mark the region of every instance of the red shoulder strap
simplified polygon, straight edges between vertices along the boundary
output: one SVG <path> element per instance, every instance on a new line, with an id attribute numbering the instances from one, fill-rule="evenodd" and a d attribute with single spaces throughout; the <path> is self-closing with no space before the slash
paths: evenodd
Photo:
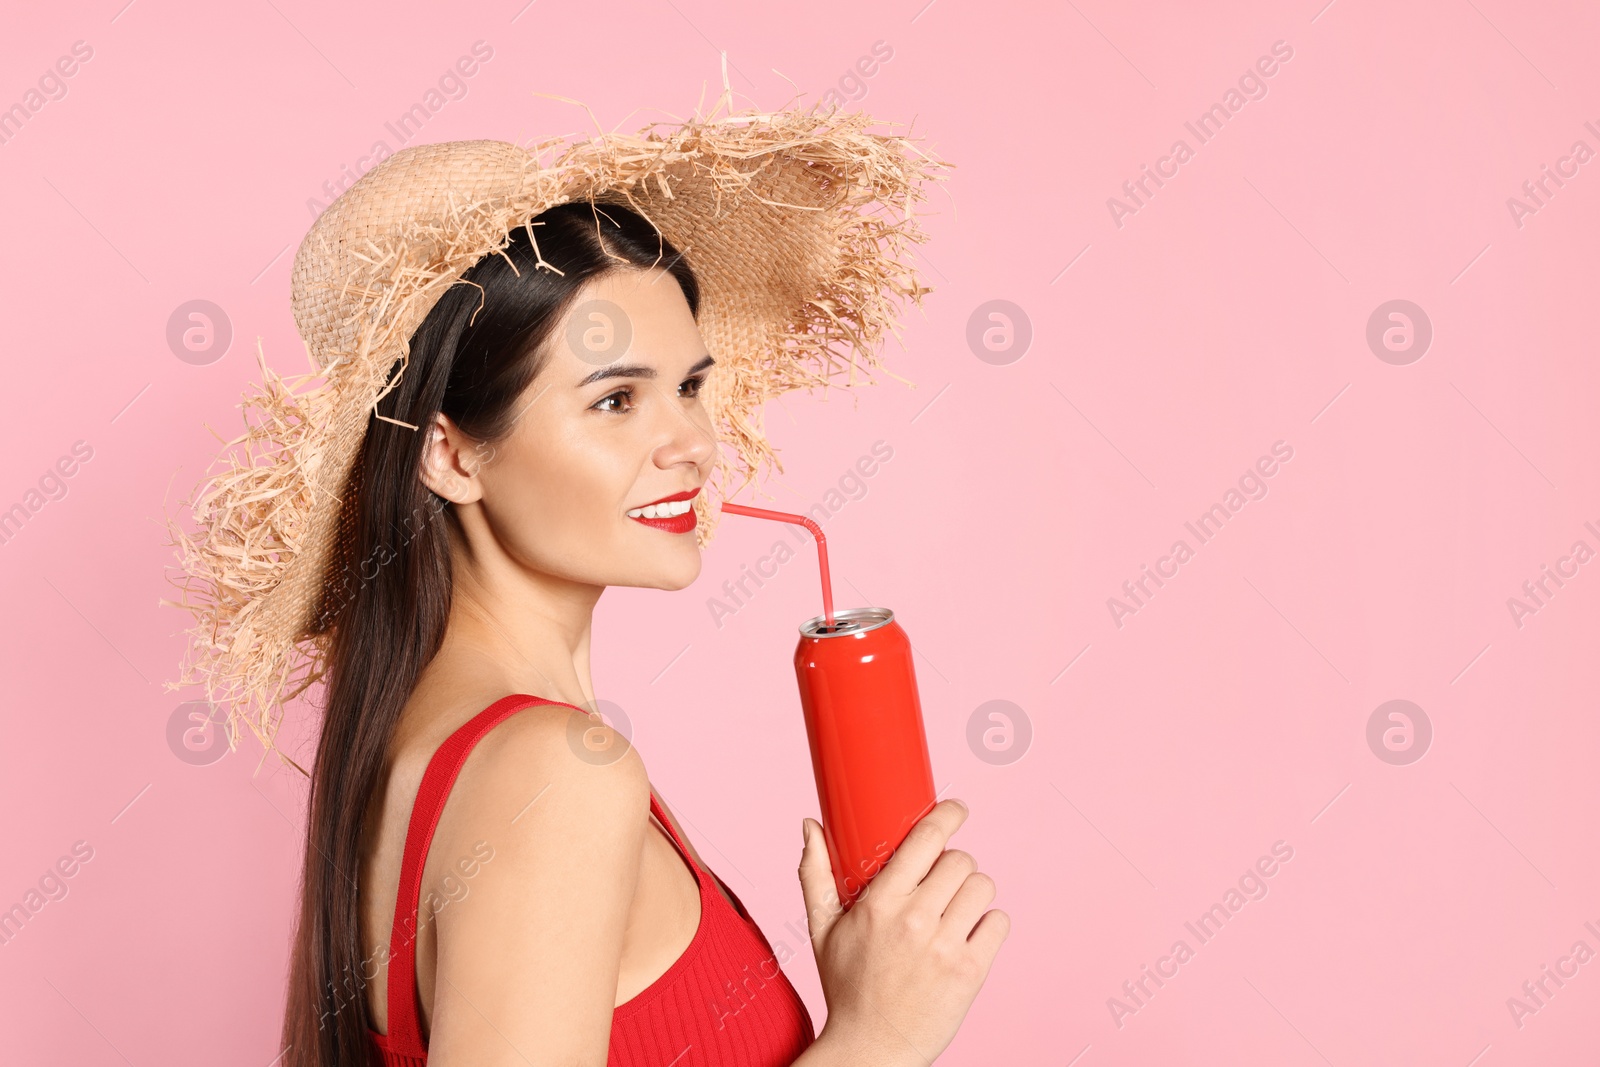
<path id="1" fill-rule="evenodd" d="M 658 802 L 652 789 L 650 800 L 650 809 L 674 843 L 681 856 L 699 881 L 702 875 L 701 868 L 695 862 L 690 852 L 669 819 L 663 807 Z"/>
<path id="2" fill-rule="evenodd" d="M 460 727 L 437 749 L 426 768 L 410 818 L 404 851 L 388 961 L 387 990 L 388 1013 L 386 1043 L 393 1052 L 420 1058 L 426 1054 L 421 1040 L 415 977 L 415 942 L 423 866 L 448 793 L 473 747 L 487 732 L 510 715 L 529 706 L 546 705 L 574 706 L 525 694 L 513 694 L 500 699 Z"/>

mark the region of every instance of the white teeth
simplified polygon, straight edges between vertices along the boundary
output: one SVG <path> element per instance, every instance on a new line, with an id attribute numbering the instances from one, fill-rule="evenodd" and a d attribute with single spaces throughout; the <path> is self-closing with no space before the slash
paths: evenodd
<path id="1" fill-rule="evenodd" d="M 642 508 L 633 509 L 626 511 L 627 517 L 640 518 L 663 518 L 681 515 L 691 510 L 693 506 L 693 499 L 665 502 L 649 505 Z"/>

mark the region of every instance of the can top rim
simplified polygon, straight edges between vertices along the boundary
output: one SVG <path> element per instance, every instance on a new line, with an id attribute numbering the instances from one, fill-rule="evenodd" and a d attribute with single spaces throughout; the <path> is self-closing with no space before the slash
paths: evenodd
<path id="1" fill-rule="evenodd" d="M 800 624 L 801 637 L 821 639 L 861 634 L 883 626 L 895 620 L 891 609 L 876 607 L 863 607 L 834 612 L 834 626 L 831 630 L 826 628 L 826 615 L 820 615 Z"/>

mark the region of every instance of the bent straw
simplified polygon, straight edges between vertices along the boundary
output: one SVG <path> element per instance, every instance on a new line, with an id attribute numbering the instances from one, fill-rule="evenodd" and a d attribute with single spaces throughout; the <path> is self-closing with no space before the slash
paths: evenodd
<path id="1" fill-rule="evenodd" d="M 830 575 L 825 536 L 820 526 L 813 520 L 800 515 L 757 508 L 731 503 L 723 503 L 720 508 L 724 512 L 801 525 L 808 529 L 814 537 L 817 546 L 824 610 L 825 624 L 831 628 L 834 621 Z"/>

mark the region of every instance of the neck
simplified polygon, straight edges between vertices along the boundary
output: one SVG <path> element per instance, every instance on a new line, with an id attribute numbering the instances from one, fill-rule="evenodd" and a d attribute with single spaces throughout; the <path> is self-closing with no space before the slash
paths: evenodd
<path id="1" fill-rule="evenodd" d="M 593 609 L 605 587 L 580 583 L 528 569 L 497 550 L 487 553 L 453 552 L 453 592 L 446 642 L 493 663 L 508 692 L 520 692 L 572 704 L 592 711 L 596 704 L 590 669 L 590 644 Z"/>

